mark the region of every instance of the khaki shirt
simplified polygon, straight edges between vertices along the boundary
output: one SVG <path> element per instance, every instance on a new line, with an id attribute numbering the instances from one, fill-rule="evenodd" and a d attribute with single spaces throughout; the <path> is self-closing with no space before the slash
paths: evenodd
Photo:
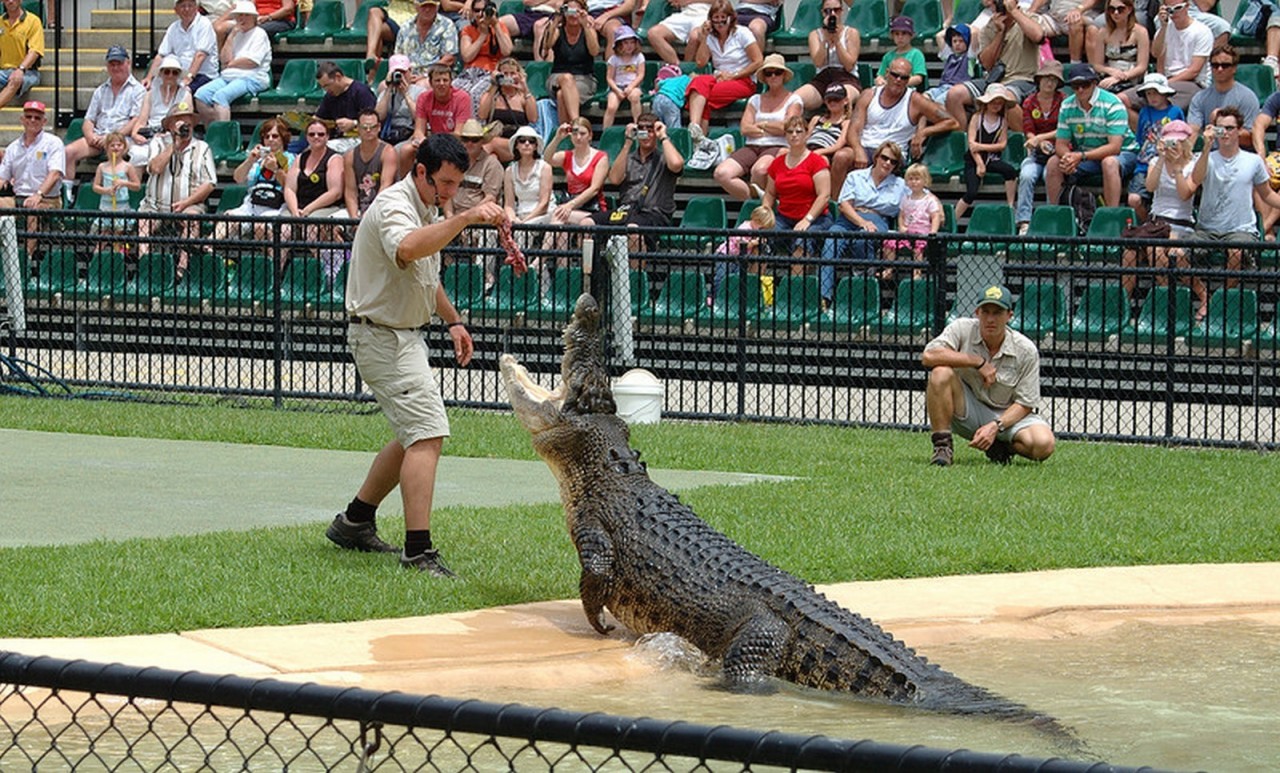
<path id="1" fill-rule="evenodd" d="M 1036 410 L 1040 403 L 1040 358 L 1034 343 L 1024 335 L 1012 329 L 1006 328 L 1005 338 L 999 350 L 990 359 L 996 369 L 996 381 L 989 387 L 985 386 L 977 368 L 961 368 L 955 369 L 962 381 L 982 403 L 1000 412 L 1014 403 Z M 949 348 L 955 351 L 988 359 L 988 348 L 981 338 L 980 322 L 975 318 L 960 318 L 950 324 L 934 339 L 926 345 L 926 349 Z"/>
<path id="2" fill-rule="evenodd" d="M 439 253 L 412 262 L 403 269 L 396 262 L 396 251 L 401 242 L 416 229 L 440 219 L 437 208 L 423 203 L 412 178 L 408 177 L 393 184 L 378 195 L 362 218 L 354 239 L 347 280 L 345 306 L 348 313 L 391 328 L 411 329 L 427 325 L 435 311 L 436 292 L 440 279 L 441 258 Z"/>

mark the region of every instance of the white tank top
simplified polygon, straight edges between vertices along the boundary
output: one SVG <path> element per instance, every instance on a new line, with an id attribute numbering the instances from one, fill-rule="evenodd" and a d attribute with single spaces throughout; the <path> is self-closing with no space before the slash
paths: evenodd
<path id="1" fill-rule="evenodd" d="M 777 111 L 764 111 L 761 106 L 761 94 L 752 95 L 749 99 L 749 105 L 755 109 L 755 118 L 756 122 L 773 121 L 783 122 L 786 118 L 786 114 L 791 104 L 802 104 L 801 99 L 792 92 Z M 785 137 L 767 134 L 761 137 L 752 139 L 747 142 L 748 145 L 770 147 L 783 147 L 787 145 Z"/>
<path id="2" fill-rule="evenodd" d="M 517 217 L 524 218 L 536 208 L 540 198 L 541 188 L 541 173 L 546 162 L 540 158 L 535 160 L 528 177 L 523 180 L 520 176 L 518 162 L 511 162 L 513 191 L 516 201 L 513 208 Z"/>
<path id="3" fill-rule="evenodd" d="M 876 148 L 884 141 L 891 140 L 897 143 L 905 154 L 908 150 L 908 145 L 916 129 L 910 119 L 910 90 L 906 91 L 897 104 L 887 108 L 881 106 L 880 99 L 884 86 L 875 88 L 867 110 L 866 120 L 863 129 L 861 143 L 863 147 Z"/>

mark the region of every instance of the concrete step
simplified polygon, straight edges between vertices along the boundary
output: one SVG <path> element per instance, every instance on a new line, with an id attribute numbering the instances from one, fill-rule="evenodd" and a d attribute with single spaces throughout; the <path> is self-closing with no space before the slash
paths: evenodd
<path id="1" fill-rule="evenodd" d="M 90 12 L 90 27 L 95 30 L 117 30 L 148 29 L 152 26 L 152 18 L 161 32 L 173 21 L 177 18 L 171 3 L 156 3 L 154 15 L 147 5 L 139 3 L 136 8 L 130 7 L 114 9 L 95 9 Z"/>
<path id="2" fill-rule="evenodd" d="M 74 41 L 79 46 L 81 61 L 104 61 L 106 50 L 113 45 L 122 45 L 133 54 L 133 29 L 128 27 L 115 29 L 80 29 L 73 38 L 71 31 L 63 30 L 60 43 L 65 53 L 70 51 Z M 139 27 L 137 47 L 144 52 L 154 51 L 162 40 L 165 30 L 164 26 L 152 32 L 145 27 Z M 54 31 L 46 31 L 46 46 L 47 52 L 60 45 Z"/>

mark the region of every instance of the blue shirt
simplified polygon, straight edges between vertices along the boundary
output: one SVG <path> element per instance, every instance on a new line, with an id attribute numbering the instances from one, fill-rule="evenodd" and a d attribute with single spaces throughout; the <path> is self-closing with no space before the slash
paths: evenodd
<path id="1" fill-rule="evenodd" d="M 871 177 L 871 167 L 852 172 L 846 176 L 838 197 L 838 203 L 851 202 L 855 208 L 868 209 L 889 218 L 897 216 L 902 198 L 908 191 L 904 180 L 899 176 L 892 174 L 886 177 L 877 187 Z"/>
<path id="2" fill-rule="evenodd" d="M 1135 168 L 1135 174 L 1145 174 L 1150 161 L 1157 155 L 1158 145 L 1160 134 L 1164 125 L 1174 120 L 1186 120 L 1182 109 L 1175 104 L 1170 103 L 1166 110 L 1158 111 L 1148 105 L 1140 111 L 1137 124 L 1136 139 L 1140 144 L 1138 156 L 1138 163 Z"/>

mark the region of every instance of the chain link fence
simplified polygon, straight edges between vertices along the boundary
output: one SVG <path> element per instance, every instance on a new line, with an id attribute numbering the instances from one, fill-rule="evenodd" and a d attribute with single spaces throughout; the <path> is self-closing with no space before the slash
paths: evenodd
<path id="1" fill-rule="evenodd" d="M 70 769 L 160 771 L 299 770 L 410 771 L 643 771 L 892 770 L 908 773 L 945 770 L 1076 773 L 1132 770 L 1094 763 L 887 744 L 695 724 L 366 690 L 38 657 L 0 651 L 0 766 L 4 769 Z"/>
<path id="2" fill-rule="evenodd" d="M 516 278 L 483 230 L 462 239 L 446 253 L 442 280 L 476 340 L 476 357 L 468 369 L 454 365 L 442 326 L 423 330 L 448 401 L 457 406 L 504 409 L 506 402 L 496 367 L 499 354 L 511 351 L 548 385 L 559 370 L 561 331 L 582 288 L 605 300 L 610 371 L 647 368 L 665 383 L 664 414 L 675 418 L 818 422 L 912 429 L 927 427 L 921 349 L 950 319 L 970 313 L 982 288 L 1001 281 L 1019 297 L 1013 325 L 1036 341 L 1042 354 L 1043 412 L 1061 437 L 1274 449 L 1280 439 L 1277 413 L 1277 251 L 1271 243 L 1180 243 L 1066 236 L 1016 237 L 978 234 L 971 220 L 970 231 L 902 241 L 891 234 L 771 233 L 737 251 L 721 248 L 747 232 L 718 229 L 517 228 L 534 270 Z M 182 401 L 217 400 L 316 410 L 365 410 L 370 399 L 346 352 L 343 301 L 352 221 L 158 216 L 147 237 L 137 236 L 136 214 L 116 213 L 131 224 L 119 233 L 94 233 L 95 214 L 67 211 L 0 218 L 0 248 L 10 297 L 1 386 L 14 392 Z"/>

